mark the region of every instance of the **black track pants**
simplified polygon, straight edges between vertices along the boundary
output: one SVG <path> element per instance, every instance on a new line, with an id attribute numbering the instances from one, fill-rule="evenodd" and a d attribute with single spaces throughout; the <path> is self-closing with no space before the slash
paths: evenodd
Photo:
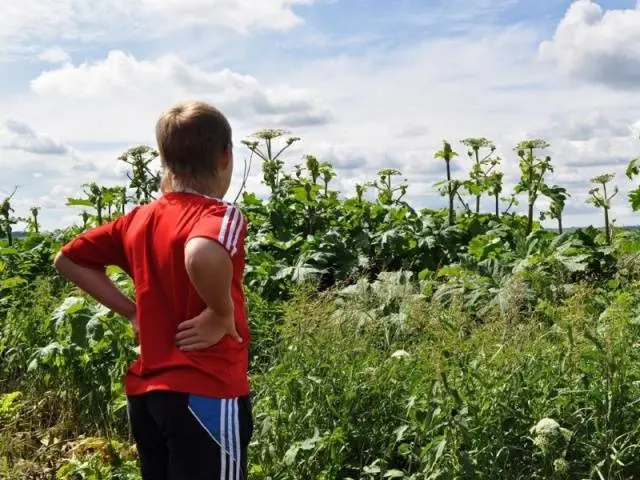
<path id="1" fill-rule="evenodd" d="M 253 426 L 250 400 L 248 396 L 228 399 L 221 399 L 196 396 L 178 392 L 158 391 L 128 398 L 129 419 L 139 455 L 143 480 L 247 480 L 247 447 L 252 434 Z"/>

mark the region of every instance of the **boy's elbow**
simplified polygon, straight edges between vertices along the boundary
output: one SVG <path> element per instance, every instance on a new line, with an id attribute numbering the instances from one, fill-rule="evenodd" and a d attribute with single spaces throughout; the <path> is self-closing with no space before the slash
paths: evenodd
<path id="1" fill-rule="evenodd" d="M 63 254 L 60 250 L 56 255 L 53 262 L 53 266 L 60 275 L 64 276 L 68 276 L 70 266 L 73 264 L 72 261 Z"/>
<path id="2" fill-rule="evenodd" d="M 61 271 L 62 265 L 64 261 L 64 255 L 62 251 L 58 251 L 54 258 L 53 263 L 53 267 L 59 272 Z"/>

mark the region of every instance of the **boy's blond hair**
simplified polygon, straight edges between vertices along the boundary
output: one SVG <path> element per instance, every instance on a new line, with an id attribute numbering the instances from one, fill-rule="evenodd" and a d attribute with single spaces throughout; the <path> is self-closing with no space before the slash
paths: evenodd
<path id="1" fill-rule="evenodd" d="M 208 103 L 199 101 L 188 101 L 176 104 L 163 113 L 156 123 L 155 131 L 163 172 L 162 190 L 172 190 L 171 184 L 177 181 L 184 186 L 198 184 L 204 180 L 215 176 L 217 168 L 217 160 L 226 148 L 231 148 L 232 138 L 232 130 L 227 118 L 217 109 Z"/>

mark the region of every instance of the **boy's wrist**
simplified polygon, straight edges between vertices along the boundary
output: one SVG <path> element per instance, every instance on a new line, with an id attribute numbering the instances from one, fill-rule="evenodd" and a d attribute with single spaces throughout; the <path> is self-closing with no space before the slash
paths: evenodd
<path id="1" fill-rule="evenodd" d="M 229 305 L 219 306 L 214 310 L 212 309 L 213 314 L 217 317 L 226 317 L 233 316 L 234 312 L 234 307 L 232 303 Z"/>

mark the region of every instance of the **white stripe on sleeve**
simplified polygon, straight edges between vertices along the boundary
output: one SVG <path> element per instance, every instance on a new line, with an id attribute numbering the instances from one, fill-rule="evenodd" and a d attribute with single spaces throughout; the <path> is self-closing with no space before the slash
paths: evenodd
<path id="1" fill-rule="evenodd" d="M 231 247 L 232 245 L 231 251 L 231 255 L 234 256 L 237 250 L 237 246 L 240 233 L 244 227 L 244 219 L 241 213 L 240 215 L 240 221 L 237 228 L 236 229 L 232 240 Z"/>
<path id="2" fill-rule="evenodd" d="M 227 207 L 226 211 L 221 224 L 220 231 L 218 237 L 218 242 L 225 246 L 225 239 L 229 224 L 230 217 L 232 213 L 233 207 Z"/>
<path id="3" fill-rule="evenodd" d="M 241 219 L 241 213 L 237 208 L 233 207 L 232 209 L 233 211 L 230 218 L 230 227 L 227 233 L 224 245 L 227 250 L 231 251 L 233 246 L 232 242 Z"/>

